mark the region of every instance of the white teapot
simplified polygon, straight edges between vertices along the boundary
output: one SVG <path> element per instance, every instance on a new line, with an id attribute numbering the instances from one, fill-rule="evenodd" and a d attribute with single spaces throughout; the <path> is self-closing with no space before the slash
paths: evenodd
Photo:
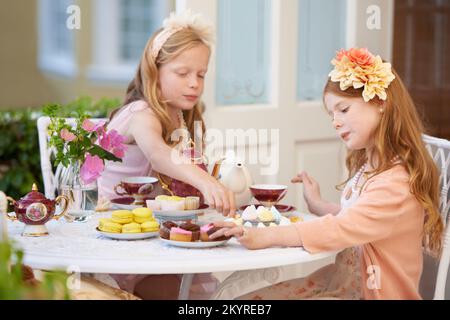
<path id="1" fill-rule="evenodd" d="M 216 162 L 213 169 L 212 175 L 216 178 L 226 187 L 233 192 L 235 196 L 236 206 L 237 210 L 240 206 L 248 205 L 252 197 L 252 195 L 249 188 L 253 183 L 251 175 L 247 167 L 239 160 L 230 153 L 228 153 L 226 157 Z"/>

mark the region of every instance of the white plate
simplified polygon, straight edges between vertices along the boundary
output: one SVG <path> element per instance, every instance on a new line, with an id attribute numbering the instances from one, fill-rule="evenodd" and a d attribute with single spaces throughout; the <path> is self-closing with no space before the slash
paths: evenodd
<path id="1" fill-rule="evenodd" d="M 192 242 L 176 241 L 160 238 L 161 241 L 170 245 L 179 247 L 190 248 L 207 248 L 219 246 L 223 245 L 230 240 L 214 241 L 200 241 Z"/>
<path id="2" fill-rule="evenodd" d="M 96 231 L 103 236 L 107 237 L 111 239 L 120 240 L 139 240 L 159 236 L 159 231 L 154 232 L 134 233 L 112 233 L 101 231 L 97 228 L 96 227 Z"/>
<path id="3" fill-rule="evenodd" d="M 195 215 L 203 213 L 209 210 L 212 210 L 208 207 L 206 208 L 194 210 L 168 210 L 162 211 L 164 210 L 153 210 L 153 214 L 156 216 L 165 217 L 182 217 Z"/>
<path id="4" fill-rule="evenodd" d="M 141 208 L 144 206 L 142 205 L 131 205 L 126 204 L 112 203 L 112 207 L 113 209 L 130 210 L 130 211 L 136 208 Z"/>

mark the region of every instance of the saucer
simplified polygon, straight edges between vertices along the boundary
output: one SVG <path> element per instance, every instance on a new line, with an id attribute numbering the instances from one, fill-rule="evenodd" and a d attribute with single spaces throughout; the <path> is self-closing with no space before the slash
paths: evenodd
<path id="1" fill-rule="evenodd" d="M 135 200 L 133 197 L 122 197 L 118 198 L 112 199 L 110 201 L 112 204 L 114 209 L 132 210 L 136 208 L 146 207 L 145 202 L 147 200 L 152 200 L 155 198 L 144 198 L 144 204 L 139 205 L 133 204 Z"/>
<path id="2" fill-rule="evenodd" d="M 111 239 L 120 240 L 140 240 L 159 236 L 159 231 L 153 232 L 130 233 L 115 233 L 105 232 L 98 229 L 98 227 L 97 226 L 96 231 L 103 236 Z"/>
<path id="3" fill-rule="evenodd" d="M 294 211 L 297 209 L 293 206 L 286 205 L 280 204 L 276 204 L 275 207 L 280 213 L 287 213 L 293 211 Z M 260 204 L 250 204 L 248 205 L 240 206 L 239 211 L 243 211 L 249 206 L 254 205 L 256 208 L 262 205 Z"/>
<path id="4" fill-rule="evenodd" d="M 155 215 L 166 217 L 181 217 L 194 215 L 199 214 L 204 212 L 204 211 L 209 209 L 209 206 L 206 204 L 202 204 L 198 209 L 192 210 L 152 210 Z"/>

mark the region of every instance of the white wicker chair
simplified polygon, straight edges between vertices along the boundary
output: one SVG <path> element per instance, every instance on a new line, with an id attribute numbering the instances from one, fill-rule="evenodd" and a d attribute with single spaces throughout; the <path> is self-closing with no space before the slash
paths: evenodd
<path id="1" fill-rule="evenodd" d="M 48 146 L 49 135 L 48 134 L 48 127 L 50 123 L 50 117 L 40 117 L 37 121 L 38 134 L 39 138 L 40 155 L 41 167 L 42 172 L 45 191 L 45 195 L 47 198 L 54 199 L 55 197 L 56 186 L 55 175 L 56 173 L 53 172 L 50 158 L 52 153 L 54 153 L 55 149 Z M 77 120 L 73 118 L 66 118 L 66 122 L 74 126 Z M 108 119 L 99 118 L 94 119 L 89 119 L 95 123 L 101 121 L 105 121 Z"/>
<path id="2" fill-rule="evenodd" d="M 423 139 L 428 149 L 440 171 L 440 183 L 441 187 L 440 200 L 440 210 L 445 229 L 443 241 L 443 246 L 441 258 L 440 258 L 434 295 L 434 300 L 441 300 L 445 299 L 445 289 L 450 263 L 450 226 L 448 223 L 450 219 L 450 169 L 450 141 L 425 135 L 424 134 Z"/>

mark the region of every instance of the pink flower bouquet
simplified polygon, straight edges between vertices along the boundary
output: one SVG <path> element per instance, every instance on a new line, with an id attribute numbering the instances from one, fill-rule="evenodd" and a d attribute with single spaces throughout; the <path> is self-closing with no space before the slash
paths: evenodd
<path id="1" fill-rule="evenodd" d="M 95 122 L 88 119 L 88 115 L 80 109 L 75 112 L 75 126 L 68 124 L 64 118 L 56 117 L 60 110 L 58 105 L 49 105 L 44 110 L 44 114 L 50 117 L 51 123 L 48 128 L 50 137 L 49 145 L 56 148 L 56 155 L 55 164 L 61 164 L 66 167 L 70 164 L 81 163 L 80 176 L 84 184 L 89 184 L 93 182 L 100 176 L 104 169 L 104 160 L 117 161 L 122 161 L 126 148 L 124 144 L 125 138 L 115 130 L 108 131 L 106 125 L 106 121 Z"/>

